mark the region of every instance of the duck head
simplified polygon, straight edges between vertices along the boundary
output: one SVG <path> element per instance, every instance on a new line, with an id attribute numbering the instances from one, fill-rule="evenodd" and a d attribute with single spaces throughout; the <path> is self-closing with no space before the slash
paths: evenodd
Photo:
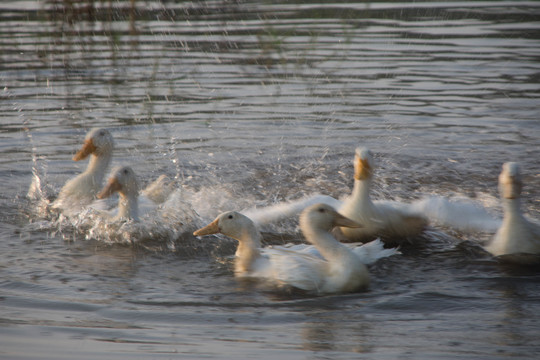
<path id="1" fill-rule="evenodd" d="M 206 226 L 198 230 L 193 233 L 194 236 L 201 236 L 219 233 L 235 239 L 242 239 L 245 234 L 246 229 L 254 227 L 253 223 L 249 218 L 244 215 L 234 211 L 230 211 L 221 214 L 212 222 Z"/>
<path id="2" fill-rule="evenodd" d="M 78 161 L 82 160 L 92 154 L 99 155 L 111 153 L 114 147 L 114 142 L 113 138 L 111 134 L 108 130 L 101 128 L 92 129 L 86 136 L 84 144 L 78 152 L 74 155 L 73 160 Z"/>
<path id="3" fill-rule="evenodd" d="M 329 232 L 335 227 L 361 228 L 362 225 L 340 214 L 332 207 L 325 204 L 321 203 L 310 206 L 303 211 L 300 217 L 300 226 L 303 231 L 306 229 L 317 229 Z"/>
<path id="4" fill-rule="evenodd" d="M 499 190 L 502 198 L 509 199 L 515 199 L 520 197 L 521 192 L 523 184 L 521 177 L 519 164 L 515 162 L 507 162 L 502 165 L 502 170 L 499 176 Z"/>
<path id="5" fill-rule="evenodd" d="M 98 199 L 103 199 L 111 196 L 113 193 L 118 192 L 125 196 L 137 196 L 139 192 L 139 184 L 136 176 L 132 168 L 128 166 L 120 167 L 114 169 L 106 185 L 97 196 Z"/>
<path id="6" fill-rule="evenodd" d="M 373 153 L 368 149 L 363 147 L 356 148 L 355 154 L 354 167 L 355 171 L 354 176 L 355 180 L 364 180 L 369 179 L 372 177 L 374 169 Z"/>

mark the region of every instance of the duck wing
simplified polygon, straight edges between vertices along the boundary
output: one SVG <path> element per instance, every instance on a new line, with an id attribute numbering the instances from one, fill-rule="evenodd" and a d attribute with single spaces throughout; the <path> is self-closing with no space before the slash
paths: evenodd
<path id="1" fill-rule="evenodd" d="M 313 291 L 317 292 L 321 287 L 325 280 L 326 269 L 328 265 L 325 259 L 306 253 L 280 247 L 278 248 L 266 248 L 262 249 L 261 255 L 269 260 L 267 266 L 258 269 L 254 269 L 253 275 L 270 280 L 279 286 L 290 286 L 307 291 Z"/>
<path id="2" fill-rule="evenodd" d="M 287 202 L 282 202 L 277 204 L 259 208 L 251 208 L 241 212 L 251 219 L 255 224 L 262 225 L 268 224 L 287 218 L 295 217 L 309 206 L 319 203 L 323 203 L 335 207 L 339 207 L 342 202 L 328 195 L 315 194 L 301 199 Z"/>
<path id="3" fill-rule="evenodd" d="M 375 263 L 379 259 L 399 254 L 401 254 L 398 248 L 384 248 L 384 244 L 379 237 L 375 240 L 365 244 L 359 243 L 355 243 L 343 244 L 350 248 L 360 259 L 363 264 L 368 265 Z"/>
<path id="4" fill-rule="evenodd" d="M 379 259 L 395 255 L 401 254 L 398 248 L 384 248 L 384 244 L 379 237 L 375 240 L 364 244 L 360 242 L 350 243 L 343 243 L 343 245 L 352 250 L 355 255 L 358 256 L 361 262 L 366 265 L 370 265 L 374 263 Z M 277 249 L 293 251 L 298 254 L 302 254 L 319 259 L 324 260 L 318 249 L 315 246 L 306 244 L 290 244 L 283 246 L 279 246 L 273 247 Z"/>

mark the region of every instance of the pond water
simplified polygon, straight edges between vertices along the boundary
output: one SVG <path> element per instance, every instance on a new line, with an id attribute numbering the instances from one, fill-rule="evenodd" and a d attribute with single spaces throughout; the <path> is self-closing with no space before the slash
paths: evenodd
<path id="1" fill-rule="evenodd" d="M 523 208 L 532 218 L 540 219 L 540 119 L 540 3 L 524 1 L 407 2 L 216 1 L 7 1 L 0 3 L 0 180 L 0 357 L 12 359 L 124 359 L 145 358 L 333 359 L 534 358 L 540 354 L 538 331 L 540 316 L 540 274 L 537 268 L 503 265 L 480 248 L 493 236 L 493 230 L 470 232 L 433 224 L 423 245 L 403 247 L 401 255 L 382 260 L 370 267 L 372 282 L 369 291 L 352 294 L 320 296 L 282 292 L 235 280 L 230 262 L 236 244 L 225 236 L 197 238 L 190 234 L 223 211 L 270 206 L 320 193 L 342 199 L 352 189 L 352 160 L 356 146 L 367 146 L 374 152 L 377 168 L 372 198 L 414 201 L 433 195 L 480 206 L 496 219 L 502 216 L 496 183 L 503 161 L 519 161 L 524 177 Z M 176 182 L 178 199 L 162 213 L 141 219 L 140 230 L 92 228 L 46 211 L 43 204 L 56 195 L 66 180 L 85 169 L 86 163 L 70 160 L 92 127 L 108 127 L 115 139 L 113 165 L 131 165 L 144 184 L 164 173 Z M 262 228 L 268 244 L 301 239 L 295 216 Z M 457 223 L 465 221 L 459 212 L 452 213 Z"/>

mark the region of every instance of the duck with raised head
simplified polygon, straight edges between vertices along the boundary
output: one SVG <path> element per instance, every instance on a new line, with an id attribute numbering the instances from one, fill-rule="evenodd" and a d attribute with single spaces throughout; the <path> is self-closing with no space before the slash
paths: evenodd
<path id="1" fill-rule="evenodd" d="M 140 183 L 135 173 L 131 167 L 126 166 L 117 167 L 112 171 L 107 183 L 101 191 L 97 195 L 97 199 L 104 199 L 109 197 L 115 193 L 119 194 L 118 204 L 117 208 L 110 210 L 108 214 L 116 213 L 110 216 L 113 221 L 121 219 L 138 221 L 140 217 L 156 209 L 158 205 L 165 202 L 171 190 L 167 189 L 167 195 L 159 195 L 162 201 L 158 201 L 147 196 L 144 191 L 140 191 Z M 149 186 L 156 186 L 156 184 L 165 184 L 163 175 L 161 176 Z"/>
<path id="2" fill-rule="evenodd" d="M 361 228 L 350 228 L 340 227 L 336 234 L 340 240 L 347 241 L 369 242 L 379 237 L 385 242 L 399 244 L 410 241 L 422 233 L 428 224 L 427 218 L 415 211 L 406 204 L 389 201 L 383 201 L 373 202 L 370 197 L 370 189 L 372 184 L 375 167 L 372 152 L 366 148 L 360 147 L 356 149 L 354 163 L 354 185 L 351 195 L 345 199 L 339 210 L 341 214 L 361 224 Z"/>
<path id="3" fill-rule="evenodd" d="M 100 128 L 96 128 L 87 133 L 83 146 L 80 149 L 73 157 L 73 161 L 80 161 L 90 156 L 90 160 L 85 171 L 74 178 L 68 180 L 59 193 L 56 199 L 52 204 L 53 208 L 59 209 L 65 211 L 76 211 L 89 204 L 96 199 L 96 195 L 100 190 L 107 170 L 111 161 L 114 147 L 114 141 L 112 135 L 107 129 Z"/>
<path id="4" fill-rule="evenodd" d="M 496 256 L 519 254 L 540 254 L 540 224 L 527 219 L 523 214 L 521 208 L 521 195 L 523 184 L 519 165 L 515 162 L 508 162 L 503 164 L 501 172 L 499 176 L 499 190 L 504 213 L 502 224 L 497 231 L 491 243 L 486 246 L 486 250 Z"/>
<path id="5" fill-rule="evenodd" d="M 119 193 L 118 205 L 115 215 L 108 215 L 114 220 L 132 220 L 139 221 L 139 182 L 132 168 L 128 166 L 114 168 L 107 183 L 101 191 L 97 195 L 97 199 L 104 199 L 109 197 L 115 193 Z"/>
<path id="6" fill-rule="evenodd" d="M 289 249 L 282 247 L 261 247 L 261 236 L 254 223 L 248 217 L 237 212 L 227 212 L 220 215 L 210 224 L 194 232 L 195 237 L 218 233 L 228 236 L 239 241 L 235 259 L 235 275 L 240 278 L 252 278 L 268 282 L 278 286 L 289 286 L 311 292 L 321 294 L 351 292 L 365 289 L 369 284 L 369 274 L 363 259 L 347 246 L 338 242 L 330 232 L 335 226 L 350 227 L 360 227 L 357 223 L 341 215 L 330 206 L 325 204 L 315 204 L 305 209 L 300 216 L 300 227 L 307 241 L 316 247 L 320 255 L 315 255 L 296 249 Z"/>

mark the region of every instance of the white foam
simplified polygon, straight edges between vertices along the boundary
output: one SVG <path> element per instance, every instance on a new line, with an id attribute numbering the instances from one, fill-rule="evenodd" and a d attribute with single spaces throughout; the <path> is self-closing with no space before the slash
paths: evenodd
<path id="1" fill-rule="evenodd" d="M 439 196 L 432 196 L 413 202 L 411 205 L 412 209 L 424 215 L 435 225 L 446 226 L 451 227 L 457 230 L 467 232 L 496 232 L 503 220 L 490 214 L 483 206 L 470 200 L 460 199 L 451 199 Z"/>

